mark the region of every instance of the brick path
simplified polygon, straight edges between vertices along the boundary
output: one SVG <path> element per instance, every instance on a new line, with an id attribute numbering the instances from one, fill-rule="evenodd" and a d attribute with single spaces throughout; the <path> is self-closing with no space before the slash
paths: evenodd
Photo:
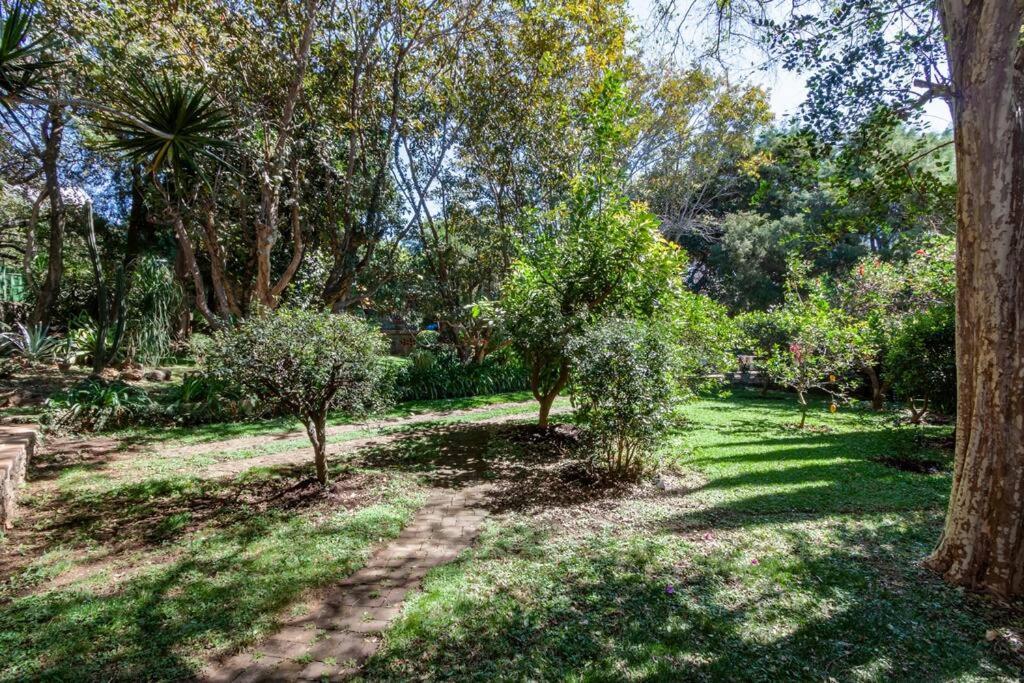
<path id="1" fill-rule="evenodd" d="M 399 613 L 406 594 L 417 588 L 429 569 L 451 561 L 472 543 L 488 513 L 481 505 L 486 487 L 478 486 L 456 490 L 436 490 L 399 537 L 377 552 L 363 568 L 341 581 L 305 615 L 287 620 L 283 629 L 251 650 L 232 657 L 221 665 L 207 670 L 200 680 L 210 682 L 238 683 L 256 681 L 342 680 L 354 674 L 379 646 L 381 633 Z"/>

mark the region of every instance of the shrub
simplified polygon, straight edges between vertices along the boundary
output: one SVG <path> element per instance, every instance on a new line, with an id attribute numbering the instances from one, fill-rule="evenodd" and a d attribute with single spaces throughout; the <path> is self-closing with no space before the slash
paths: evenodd
<path id="1" fill-rule="evenodd" d="M 326 455 L 326 418 L 330 409 L 340 409 L 352 412 L 365 412 L 380 400 L 380 383 L 383 373 L 382 355 L 386 343 L 379 331 L 352 316 L 302 310 L 284 309 L 258 315 L 246 320 L 234 329 L 217 333 L 207 363 L 213 375 L 260 397 L 261 401 L 301 420 L 312 443 L 317 477 L 321 484 L 327 484 Z"/>
<path id="2" fill-rule="evenodd" d="M 480 363 L 463 364 L 452 347 L 442 346 L 435 351 L 420 349 L 413 353 L 397 378 L 396 395 L 397 400 L 414 400 L 454 398 L 524 390 L 530 385 L 528 372 L 519 359 L 510 354 L 500 353 L 493 354 Z"/>
<path id="3" fill-rule="evenodd" d="M 230 382 L 206 372 L 190 372 L 183 377 L 182 382 L 171 389 L 168 395 L 169 403 L 166 409 L 167 416 L 178 423 L 193 424 L 200 424 L 228 420 L 235 420 L 241 417 L 257 414 L 266 415 L 266 411 L 261 411 L 262 406 L 255 398 Z"/>
<path id="4" fill-rule="evenodd" d="M 147 413 L 153 404 L 144 390 L 119 381 L 109 382 L 100 379 L 90 378 L 76 385 L 70 389 L 47 400 L 42 417 L 43 426 L 52 431 L 95 431 L 122 426 Z"/>
<path id="5" fill-rule="evenodd" d="M 956 404 L 955 309 L 951 306 L 938 306 L 912 317 L 896 334 L 887 353 L 885 361 L 890 373 L 893 388 L 896 394 L 910 403 L 913 422 L 920 422 L 928 411 L 933 408 L 946 413 L 955 413 Z"/>
<path id="6" fill-rule="evenodd" d="M 4 345 L 10 348 L 17 355 L 32 363 L 41 362 L 52 358 L 58 343 L 57 339 L 49 335 L 48 328 L 43 325 L 26 326 L 17 322 L 15 331 L 7 332 L 0 336 Z"/>
<path id="7" fill-rule="evenodd" d="M 590 329 L 573 339 L 569 346 L 575 370 L 572 386 L 574 398 L 578 400 L 577 418 L 586 431 L 594 459 L 612 476 L 630 479 L 639 478 L 648 467 L 650 454 L 668 424 L 674 383 L 671 370 L 671 350 L 654 328 L 629 320 L 612 319 Z"/>

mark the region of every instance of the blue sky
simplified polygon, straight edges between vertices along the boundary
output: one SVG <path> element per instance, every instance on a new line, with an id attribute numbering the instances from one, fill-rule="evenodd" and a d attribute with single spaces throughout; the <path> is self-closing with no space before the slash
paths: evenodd
<path id="1" fill-rule="evenodd" d="M 801 76 L 779 68 L 766 71 L 756 68 L 761 57 L 751 54 L 749 59 L 744 59 L 744 68 L 731 69 L 731 76 L 747 79 L 768 89 L 772 107 L 777 119 L 782 120 L 793 114 L 806 98 L 805 79 Z M 932 129 L 938 132 L 947 129 L 951 124 L 948 107 L 942 101 L 933 101 L 926 106 L 924 119 Z M 629 0 L 633 15 L 639 25 L 644 26 L 650 15 L 651 0 Z"/>

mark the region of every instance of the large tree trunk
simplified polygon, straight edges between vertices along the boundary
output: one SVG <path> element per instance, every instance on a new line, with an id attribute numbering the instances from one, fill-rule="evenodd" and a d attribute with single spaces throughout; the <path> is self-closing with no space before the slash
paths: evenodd
<path id="1" fill-rule="evenodd" d="M 1024 130 L 1021 118 L 1023 57 L 1019 46 L 1024 4 L 1019 0 L 943 0 L 942 7 L 954 91 L 954 122 L 958 181 L 957 326 L 958 403 L 955 470 L 945 529 L 928 564 L 954 584 L 1009 597 L 1024 593 Z"/>
<path id="2" fill-rule="evenodd" d="M 63 247 L 66 218 L 58 167 L 64 127 L 64 110 L 62 105 L 50 104 L 43 125 L 42 134 L 44 145 L 42 164 L 45 181 L 45 189 L 49 202 L 49 231 L 48 262 L 46 276 L 39 290 L 30 320 L 32 324 L 49 325 L 51 309 L 59 294 L 63 273 Z"/>

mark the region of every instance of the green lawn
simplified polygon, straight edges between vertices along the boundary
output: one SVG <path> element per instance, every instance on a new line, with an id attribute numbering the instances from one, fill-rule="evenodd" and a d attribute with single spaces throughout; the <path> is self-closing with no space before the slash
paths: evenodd
<path id="1" fill-rule="evenodd" d="M 986 630 L 1021 626 L 1020 613 L 991 607 L 984 599 L 948 588 L 917 564 L 937 540 L 950 475 L 906 473 L 875 462 L 873 458 L 894 456 L 943 463 L 949 456 L 929 443 L 949 429 L 892 430 L 891 417 L 849 411 L 830 416 L 819 404 L 810 423 L 829 429 L 801 432 L 786 427 L 796 419 L 793 402 L 741 393 L 731 399 L 702 401 L 686 408 L 690 426 L 676 435 L 664 455 L 674 486 L 662 493 L 533 516 L 510 514 L 492 523 L 478 547 L 454 564 L 434 571 L 420 594 L 409 603 L 367 671 L 368 680 L 414 679 L 615 681 L 624 680 L 908 680 L 1017 680 L 1024 661 L 999 639 L 986 641 Z"/>
<path id="2" fill-rule="evenodd" d="M 162 426 L 135 427 L 116 432 L 112 435 L 123 440 L 128 444 L 164 444 L 168 443 L 185 444 L 212 443 L 228 439 L 259 436 L 276 433 L 287 430 L 302 430 L 302 424 L 293 418 L 276 418 L 276 419 L 230 422 L 172 427 Z M 403 402 L 382 413 L 370 416 L 370 420 L 397 419 L 432 412 L 445 412 L 483 408 L 502 403 L 521 402 L 533 400 L 529 392 L 508 393 L 453 399 L 426 400 Z M 361 421 L 345 414 L 337 413 L 328 418 L 328 426 L 334 426 L 352 424 Z"/>
<path id="3" fill-rule="evenodd" d="M 179 680 L 193 675 L 208 658 L 255 641 L 273 632 L 281 617 L 302 608 L 303 599 L 312 589 L 333 583 L 363 565 L 374 544 L 396 536 L 422 501 L 414 480 L 385 473 L 334 469 L 340 482 L 348 482 L 337 495 L 324 501 L 312 487 L 299 485 L 305 468 L 283 468 L 272 471 L 253 470 L 231 481 L 211 481 L 182 476 L 115 480 L 97 488 L 92 480 L 64 480 L 55 491 L 30 497 L 25 519 L 32 522 L 45 551 L 0 586 L 0 681 L 51 680 Z M 39 551 L 16 545 L 14 534 L 0 545 L 3 553 Z"/>
<path id="4" fill-rule="evenodd" d="M 158 447 L 115 460 L 64 467 L 43 461 L 25 492 L 26 513 L 19 528 L 0 541 L 0 552 L 18 568 L 0 577 L 0 680 L 177 680 L 194 674 L 207 659 L 260 640 L 287 614 L 301 612 L 308 596 L 360 567 L 375 543 L 395 537 L 422 502 L 422 487 L 489 481 L 497 488 L 491 500 L 494 513 L 477 545 L 451 564 L 435 570 L 387 633 L 384 645 L 364 671 L 366 680 L 665 680 L 1018 680 L 1024 661 L 1001 633 L 1024 626 L 1021 613 L 947 587 L 917 564 L 938 537 L 950 481 L 947 427 L 893 428 L 893 416 L 848 409 L 831 416 L 820 403 L 811 413 L 809 430 L 793 430 L 797 410 L 791 398 L 740 391 L 735 396 L 693 402 L 661 453 L 663 489 L 650 485 L 612 491 L 560 480 L 557 457 L 526 431 L 474 423 L 493 417 L 527 417 L 533 406 L 485 408 L 514 398 L 509 395 L 443 403 L 440 409 L 484 407 L 474 415 L 436 415 L 429 423 L 361 429 L 341 435 L 393 437 L 332 459 L 337 488 L 325 499 L 302 483 L 310 464 L 254 468 L 232 479 L 205 480 L 193 474 L 207 463 L 249 457 L 296 445 L 284 441 L 237 453 L 216 447 L 217 427 L 153 437 L 157 445 L 211 443 L 187 456 L 162 455 Z M 278 424 L 254 423 L 226 436 L 265 434 Z M 894 458 L 934 473 L 923 474 L 891 468 Z M 433 402 L 396 411 L 394 417 L 440 407 Z"/>

